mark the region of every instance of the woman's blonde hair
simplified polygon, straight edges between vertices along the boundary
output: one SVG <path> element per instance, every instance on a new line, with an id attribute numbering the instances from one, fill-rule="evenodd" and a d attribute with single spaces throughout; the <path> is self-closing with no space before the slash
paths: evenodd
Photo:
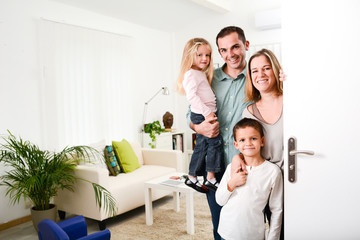
<path id="1" fill-rule="evenodd" d="M 204 45 L 206 45 L 210 51 L 210 62 L 208 66 L 204 71 L 211 87 L 211 83 L 213 76 L 214 69 L 213 66 L 212 49 L 210 43 L 206 40 L 202 38 L 194 38 L 189 40 L 186 44 L 184 48 L 183 53 L 180 69 L 180 72 L 177 81 L 177 91 L 184 96 L 185 92 L 183 85 L 184 76 L 187 71 L 192 67 L 194 60 L 195 57 L 198 51 L 199 46 Z"/>
<path id="2" fill-rule="evenodd" d="M 251 63 L 254 58 L 261 56 L 265 56 L 270 63 L 273 71 L 276 82 L 276 91 L 278 96 L 283 94 L 283 82 L 279 80 L 279 77 L 281 66 L 278 60 L 272 51 L 271 51 L 267 49 L 262 49 L 251 56 L 248 62 L 247 69 L 246 81 L 245 86 L 246 99 L 245 102 L 256 101 L 260 100 L 261 96 L 259 91 L 255 88 L 252 82 L 251 69 Z"/>

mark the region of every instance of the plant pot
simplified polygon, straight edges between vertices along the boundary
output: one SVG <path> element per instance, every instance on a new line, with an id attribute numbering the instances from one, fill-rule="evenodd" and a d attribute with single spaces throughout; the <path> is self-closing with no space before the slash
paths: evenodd
<path id="1" fill-rule="evenodd" d="M 57 208 L 54 204 L 50 204 L 50 209 L 46 210 L 35 210 L 33 206 L 31 209 L 31 214 L 34 228 L 38 231 L 38 227 L 37 226 L 40 221 L 44 219 L 49 219 L 55 221 L 56 221 L 57 212 Z"/>

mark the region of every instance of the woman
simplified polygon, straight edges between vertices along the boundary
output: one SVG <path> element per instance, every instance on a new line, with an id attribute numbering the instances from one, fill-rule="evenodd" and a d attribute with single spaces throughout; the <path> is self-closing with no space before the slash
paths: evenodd
<path id="1" fill-rule="evenodd" d="M 262 49 L 251 56 L 248 62 L 246 81 L 245 85 L 246 101 L 247 102 L 253 101 L 253 103 L 243 110 L 242 118 L 252 118 L 258 120 L 262 124 L 264 129 L 265 143 L 261 153 L 264 159 L 276 164 L 283 170 L 283 117 L 282 113 L 283 105 L 283 83 L 280 79 L 280 74 L 284 80 L 284 75 L 281 71 L 281 66 L 275 55 L 270 50 Z M 265 209 L 265 213 L 268 220 L 271 220 L 271 213 L 268 204 Z M 239 163 L 232 163 L 232 169 L 236 169 Z M 282 227 L 280 239 L 284 239 L 284 233 Z"/>
<path id="2" fill-rule="evenodd" d="M 245 86 L 245 90 L 247 98 L 246 102 L 253 101 L 254 103 L 248 106 L 244 111 L 242 117 L 252 118 L 261 122 L 265 131 L 265 145 L 262 151 L 262 155 L 265 159 L 278 165 L 282 170 L 283 166 L 283 117 L 282 113 L 283 103 L 283 83 L 279 78 L 281 67 L 279 62 L 274 54 L 270 50 L 262 49 L 251 56 L 248 62 L 247 70 L 247 74 Z"/>

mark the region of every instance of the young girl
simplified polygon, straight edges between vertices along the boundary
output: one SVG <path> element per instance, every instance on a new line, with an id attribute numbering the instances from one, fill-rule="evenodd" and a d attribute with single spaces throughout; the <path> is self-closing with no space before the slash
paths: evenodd
<path id="1" fill-rule="evenodd" d="M 234 126 L 233 132 L 235 141 L 234 145 L 243 155 L 247 170 L 247 174 L 238 168 L 231 173 L 231 164 L 229 164 L 221 181 L 218 189 L 216 193 L 216 200 L 219 205 L 223 206 L 221 211 L 218 232 L 225 240 L 236 239 L 265 239 L 265 227 L 263 211 L 268 202 L 271 210 L 271 218 L 267 240 L 279 240 L 282 220 L 283 193 L 282 174 L 280 168 L 276 165 L 268 161 L 265 161 L 260 152 L 265 143 L 265 139 L 262 125 L 258 121 L 248 118 L 244 118 Z M 235 155 L 232 161 L 238 161 L 241 156 Z"/>
<path id="2" fill-rule="evenodd" d="M 211 87 L 211 82 L 213 74 L 212 50 L 209 42 L 202 38 L 193 38 L 188 41 L 184 48 L 181 65 L 180 73 L 177 81 L 178 93 L 185 94 L 191 106 L 191 120 L 194 124 L 198 124 L 207 119 L 215 117 L 215 113 L 217 109 L 215 95 Z M 185 179 L 185 184 L 204 194 L 209 189 L 216 191 L 218 184 L 214 174 L 220 171 L 223 157 L 223 141 L 220 135 L 214 138 L 208 138 L 200 134 L 196 134 L 196 143 L 190 163 L 189 168 L 189 176 Z M 202 186 L 198 181 L 197 176 L 203 175 L 205 169 L 207 172 L 207 176 Z"/>

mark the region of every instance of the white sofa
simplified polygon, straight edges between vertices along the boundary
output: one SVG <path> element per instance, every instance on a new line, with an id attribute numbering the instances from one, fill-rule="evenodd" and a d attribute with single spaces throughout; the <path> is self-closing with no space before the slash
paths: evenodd
<path id="1" fill-rule="evenodd" d="M 128 211 L 144 205 L 145 201 L 144 190 L 144 182 L 156 177 L 182 170 L 183 156 L 181 151 L 149 149 L 141 148 L 138 143 L 132 143 L 133 150 L 138 157 L 139 161 L 141 167 L 130 173 L 122 173 L 115 176 L 109 176 L 109 172 L 106 166 L 98 166 L 80 165 L 74 170 L 77 177 L 99 184 L 108 190 L 116 200 L 117 208 L 117 215 L 121 214 Z M 55 203 L 59 211 L 60 218 L 64 218 L 66 212 L 87 217 L 98 221 L 100 230 L 106 228 L 105 220 L 112 216 L 108 216 L 103 208 L 100 211 L 96 204 L 94 192 L 91 184 L 87 182 L 79 180 L 75 184 L 73 192 L 67 190 L 59 191 L 58 195 L 55 199 Z M 169 194 L 169 192 L 158 190 L 154 190 L 152 198 L 156 200 Z"/>

